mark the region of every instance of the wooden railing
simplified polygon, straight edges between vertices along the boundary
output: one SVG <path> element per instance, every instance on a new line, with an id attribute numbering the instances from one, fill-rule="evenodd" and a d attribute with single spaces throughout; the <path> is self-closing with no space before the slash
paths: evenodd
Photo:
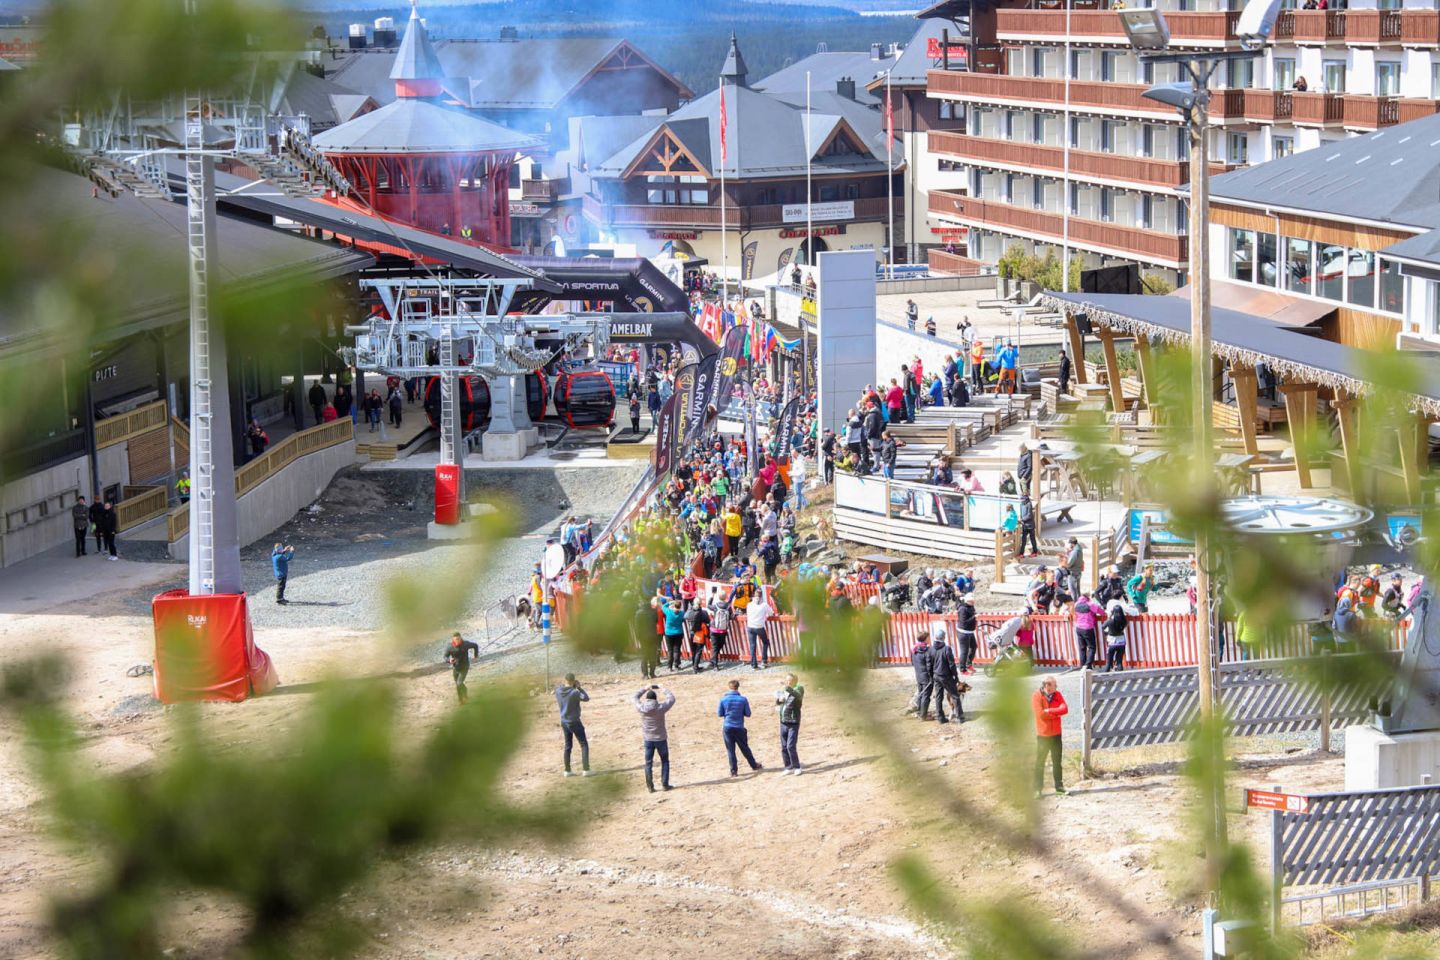
<path id="1" fill-rule="evenodd" d="M 1066 154 L 1062 147 L 1024 143 L 953 133 L 932 131 L 928 134 L 930 151 L 950 154 L 971 161 L 1011 164 L 1063 172 Z M 1071 149 L 1069 159 L 1071 172 L 1078 175 L 1106 179 L 1119 180 L 1176 188 L 1189 182 L 1189 161 L 1165 160 L 1094 151 Z M 1234 164 L 1211 164 L 1211 174 L 1219 174 L 1234 169 Z"/>
<path id="2" fill-rule="evenodd" d="M 1293 103 L 1290 91 L 1279 91 L 1263 89 L 1245 89 L 1243 112 L 1246 119 L 1264 121 L 1286 120 L 1291 117 Z"/>
<path id="3" fill-rule="evenodd" d="M 1358 95 L 1346 95 L 1343 99 L 1343 123 L 1348 128 L 1372 130 L 1397 123 L 1399 115 L 1398 99 L 1391 97 L 1381 97 Z"/>
<path id="4" fill-rule="evenodd" d="M 1401 42 L 1406 45 L 1440 45 L 1440 10 L 1402 10 L 1401 15 Z"/>
<path id="5" fill-rule="evenodd" d="M 176 418 L 172 417 L 170 419 L 175 458 L 177 464 L 188 464 L 190 452 L 190 433 L 188 425 Z"/>
<path id="6" fill-rule="evenodd" d="M 1437 28 L 1440 24 L 1433 10 L 1358 10 L 1282 10 L 1277 18 L 1273 37 L 1278 40 L 1287 39 L 1302 43 L 1324 43 L 1338 41 L 1355 44 L 1437 44 Z M 1169 14 L 1166 21 L 1177 15 Z"/>
<path id="7" fill-rule="evenodd" d="M 1066 101 L 1066 84 L 1062 77 L 1028 77 L 1005 74 L 984 74 L 955 71 L 930 70 L 927 77 L 929 95 L 965 97 L 983 102 L 1009 101 L 1029 105 L 1037 103 L 1063 105 Z M 1070 105 L 1101 110 L 1120 110 L 1169 118 L 1175 116 L 1172 108 L 1143 96 L 1149 84 L 1072 80 L 1069 86 Z M 1215 117 L 1243 117 L 1245 100 L 1243 89 L 1222 89 L 1211 92 L 1210 114 Z"/>
<path id="8" fill-rule="evenodd" d="M 281 441 L 261 456 L 252 460 L 235 471 L 235 496 L 241 497 L 301 457 L 353 439 L 353 422 L 346 417 L 295 433 Z M 189 515 L 188 506 L 183 504 L 170 512 L 168 519 L 169 540 L 173 543 L 188 532 Z"/>
<path id="9" fill-rule="evenodd" d="M 123 499 L 115 506 L 118 530 L 122 532 L 165 513 L 168 505 L 167 487 L 158 486 L 126 486 L 122 493 Z"/>
<path id="10" fill-rule="evenodd" d="M 979 276 L 986 265 L 983 261 L 971 259 L 957 254 L 953 254 L 940 250 L 932 249 L 927 252 L 927 256 L 929 267 L 932 272 L 941 273 L 957 276 Z"/>
<path id="11" fill-rule="evenodd" d="M 1338 123 L 1342 121 L 1344 114 L 1344 98 L 1341 94 L 1296 91 L 1291 94 L 1292 102 L 1292 121 L 1297 124 L 1317 124 Z"/>
<path id="12" fill-rule="evenodd" d="M 98 421 L 95 425 L 95 442 L 97 448 L 105 448 L 147 432 L 165 424 L 168 414 L 166 402 L 162 399 L 136 408 L 128 413 L 111 417 Z"/>
<path id="13" fill-rule="evenodd" d="M 1295 10 L 1293 14 L 1293 39 L 1297 42 L 1320 42 L 1346 39 L 1347 24 L 1345 11 L 1327 10 Z"/>
<path id="14" fill-rule="evenodd" d="M 1221 42 L 1238 40 L 1235 30 L 1240 12 L 1186 12 L 1166 11 L 1166 21 L 1173 41 L 1196 41 Z M 996 11 L 996 34 L 1003 39 L 1022 36 L 1064 36 L 1066 32 L 1066 15 L 1064 10 L 1000 9 Z M 1114 10 L 1076 10 L 1070 13 L 1071 33 L 1077 37 L 1112 37 L 1123 40 L 1125 35 L 1118 12 Z"/>
<path id="15" fill-rule="evenodd" d="M 1429 99 L 1413 99 L 1405 98 L 1397 101 L 1397 122 L 1402 123 L 1433 115 L 1440 111 L 1440 101 Z"/>
<path id="16" fill-rule="evenodd" d="M 932 214 L 957 218 L 970 223 L 1013 229 L 1029 234 L 1038 234 L 1058 239 L 1064 236 L 1063 217 L 1061 213 L 1038 210 L 939 191 L 931 191 L 929 209 Z M 1071 216 L 1069 220 L 1071 242 L 1117 250 L 1168 263 L 1181 264 L 1186 260 L 1186 237 L 1174 234 Z"/>

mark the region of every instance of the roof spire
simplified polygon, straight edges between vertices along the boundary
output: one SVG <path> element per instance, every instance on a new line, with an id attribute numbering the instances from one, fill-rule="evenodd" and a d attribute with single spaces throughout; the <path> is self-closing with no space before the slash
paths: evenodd
<path id="1" fill-rule="evenodd" d="M 732 31 L 730 37 L 730 46 L 727 57 L 720 73 L 721 80 L 728 80 L 739 86 L 747 86 L 747 68 L 739 49 L 736 34 Z"/>
<path id="2" fill-rule="evenodd" d="M 404 37 L 398 50 L 390 76 L 396 83 L 396 97 L 432 97 L 441 94 L 441 82 L 446 75 L 418 12 L 418 0 L 411 0 L 412 9 Z"/>

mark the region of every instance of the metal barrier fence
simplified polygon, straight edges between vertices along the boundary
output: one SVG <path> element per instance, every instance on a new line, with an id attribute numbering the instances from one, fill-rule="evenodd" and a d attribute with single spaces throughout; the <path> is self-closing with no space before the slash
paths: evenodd
<path id="1" fill-rule="evenodd" d="M 1229 734 L 1240 736 L 1303 731 L 1321 731 L 1323 749 L 1328 747 L 1328 731 L 1371 717 L 1375 701 L 1387 694 L 1388 680 L 1323 686 L 1304 676 L 1302 664 L 1291 658 L 1222 663 L 1218 688 Z M 1193 667 L 1101 673 L 1089 672 L 1084 680 L 1082 762 L 1088 765 L 1091 750 L 1182 741 L 1198 714 L 1198 674 Z M 1361 655 L 1324 656 L 1320 667 L 1334 677 L 1356 676 Z"/>
<path id="2" fill-rule="evenodd" d="M 1343 907 L 1345 894 L 1416 885 L 1420 901 L 1429 898 L 1430 878 L 1440 873 L 1440 784 L 1379 790 L 1322 794 L 1305 796 L 1299 810 L 1271 810 L 1272 921 L 1278 926 L 1284 904 L 1298 905 L 1304 921 L 1303 901 L 1338 896 Z M 1360 896 L 1357 905 L 1361 915 L 1395 908 L 1387 891 L 1378 896 Z M 1342 884 L 1341 888 L 1287 899 L 1282 895 L 1286 886 L 1314 886 Z M 1408 888 L 1401 899 L 1409 903 Z"/>

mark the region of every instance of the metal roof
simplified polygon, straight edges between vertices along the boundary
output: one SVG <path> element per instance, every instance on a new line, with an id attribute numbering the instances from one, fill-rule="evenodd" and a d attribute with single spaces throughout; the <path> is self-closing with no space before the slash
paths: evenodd
<path id="1" fill-rule="evenodd" d="M 928 82 L 927 75 L 930 69 L 940 69 L 943 65 L 943 59 L 930 57 L 928 53 L 929 42 L 947 36 L 951 44 L 968 44 L 969 35 L 949 19 L 939 18 L 923 19 L 915 33 L 909 40 L 891 71 L 891 84 L 901 86 L 926 86 Z"/>
<path id="2" fill-rule="evenodd" d="M 411 12 L 404 36 L 395 56 L 390 75 L 391 80 L 402 80 L 441 79 L 445 76 L 443 68 L 428 35 L 425 25 L 420 19 L 417 4 L 412 0 Z"/>
<path id="3" fill-rule="evenodd" d="M 186 212 L 183 204 L 122 194 L 117 198 L 91 196 L 91 181 L 78 175 L 39 167 L 8 204 L 13 216 L 66 233 L 71 239 L 70 254 L 73 262 L 86 264 L 86 274 L 106 288 L 107 313 L 99 337 L 114 338 L 183 320 L 189 311 L 185 244 Z M 253 219 L 219 216 L 217 222 L 214 284 L 244 288 L 345 275 L 374 263 L 370 254 L 257 223 Z M 0 309 L 0 354 L 48 347 L 62 341 L 66 332 L 45 326 L 33 312 L 25 289 L 14 290 Z"/>
<path id="4" fill-rule="evenodd" d="M 752 88 L 793 101 L 796 96 L 803 105 L 808 72 L 812 92 L 835 91 L 839 80 L 849 78 L 856 83 L 856 101 L 868 105 L 878 104 L 881 100 L 864 89 L 871 80 L 896 64 L 899 58 L 895 56 L 883 56 L 875 60 L 869 51 L 858 52 L 816 52 L 751 84 Z"/>
<path id="5" fill-rule="evenodd" d="M 314 136 L 312 143 L 325 153 L 355 154 L 475 153 L 489 151 L 534 149 L 542 144 L 537 138 L 502 126 L 459 109 L 416 98 L 401 98 Z"/>

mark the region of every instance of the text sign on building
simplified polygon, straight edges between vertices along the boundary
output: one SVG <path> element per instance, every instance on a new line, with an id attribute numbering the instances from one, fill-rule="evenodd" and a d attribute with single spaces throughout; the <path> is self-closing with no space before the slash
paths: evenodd
<path id="1" fill-rule="evenodd" d="M 933 61 L 943 61 L 947 59 L 947 53 L 949 64 L 963 64 L 967 62 L 967 49 L 964 45 L 952 43 L 943 45 L 940 38 L 932 37 L 927 40 L 926 56 Z"/>
<path id="2" fill-rule="evenodd" d="M 782 219 L 784 223 L 804 223 L 808 219 L 827 221 L 853 219 L 855 215 L 854 208 L 854 200 L 849 201 L 831 202 L 809 204 L 787 204 L 783 206 Z"/>
<path id="3" fill-rule="evenodd" d="M 687 241 L 699 239 L 699 232 L 690 230 L 676 230 L 652 229 L 647 231 L 647 235 L 652 239 L 669 240 L 682 240 Z"/>
<path id="4" fill-rule="evenodd" d="M 1246 789 L 1246 806 L 1252 808 L 1302 814 L 1308 812 L 1308 797 L 1255 789 Z"/>
<path id="5" fill-rule="evenodd" d="M 537 216 L 541 215 L 542 211 L 539 205 L 535 203 L 526 201 L 509 201 L 509 211 L 511 216 Z"/>
<path id="6" fill-rule="evenodd" d="M 841 235 L 845 232 L 845 227 L 842 223 L 833 225 L 813 228 L 813 235 L 817 237 L 823 237 Z M 807 236 L 807 228 L 784 228 L 780 230 L 779 236 L 784 239 L 802 238 Z"/>

